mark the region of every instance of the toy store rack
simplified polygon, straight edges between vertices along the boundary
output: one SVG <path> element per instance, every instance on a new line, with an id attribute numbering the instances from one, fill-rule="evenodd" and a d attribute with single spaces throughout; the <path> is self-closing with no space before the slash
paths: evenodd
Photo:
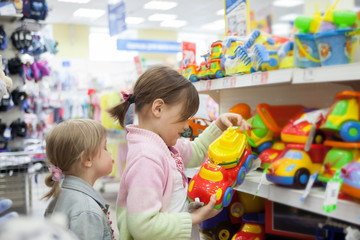
<path id="1" fill-rule="evenodd" d="M 287 205 L 308 211 L 327 216 L 329 217 L 358 225 L 360 224 L 360 205 L 357 203 L 345 200 L 338 199 L 336 210 L 330 213 L 326 213 L 322 208 L 324 201 L 325 189 L 318 187 L 313 187 L 308 195 L 303 202 L 300 200 L 304 192 L 304 190 L 293 189 L 279 186 L 264 179 L 259 189 L 257 195 L 256 193 L 262 173 L 259 171 L 251 171 L 246 176 L 244 182 L 240 185 L 234 187 L 234 190 L 247 193 L 270 200 L 271 201 Z M 193 177 L 200 168 L 194 168 L 190 169 L 186 169 L 185 173 L 189 178 Z"/>

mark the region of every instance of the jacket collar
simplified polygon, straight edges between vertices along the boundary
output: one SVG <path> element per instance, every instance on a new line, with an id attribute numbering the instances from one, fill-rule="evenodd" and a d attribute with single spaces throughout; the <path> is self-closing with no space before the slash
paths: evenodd
<path id="1" fill-rule="evenodd" d="M 109 206 L 110 205 L 106 204 L 104 199 L 100 194 L 100 193 L 95 190 L 92 186 L 80 178 L 70 175 L 66 175 L 64 179 L 62 184 L 62 188 L 69 189 L 80 192 L 87 195 L 96 201 L 101 208 L 104 213 L 107 214 Z"/>

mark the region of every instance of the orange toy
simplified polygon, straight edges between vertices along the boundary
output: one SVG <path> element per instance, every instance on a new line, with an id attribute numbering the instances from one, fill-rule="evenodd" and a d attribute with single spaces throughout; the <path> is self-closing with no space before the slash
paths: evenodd
<path id="1" fill-rule="evenodd" d="M 240 103 L 230 108 L 229 111 L 231 113 L 236 113 L 242 115 L 242 116 L 245 120 L 250 118 L 251 116 L 251 109 L 249 105 L 245 103 Z"/>

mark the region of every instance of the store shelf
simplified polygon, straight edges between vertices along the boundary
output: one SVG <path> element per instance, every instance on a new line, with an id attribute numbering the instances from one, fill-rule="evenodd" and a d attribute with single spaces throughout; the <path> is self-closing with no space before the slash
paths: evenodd
<path id="1" fill-rule="evenodd" d="M 329 82 L 334 82 L 332 81 L 340 82 L 345 81 L 360 80 L 360 63 L 351 63 L 353 64 L 348 64 L 332 66 L 324 67 L 313 68 L 303 69 L 294 69 L 294 77 L 292 82 L 295 84 L 300 83 L 306 83 Z"/>
<path id="2" fill-rule="evenodd" d="M 324 195 L 325 193 L 324 188 L 318 187 L 313 187 L 304 202 L 299 201 L 302 195 L 304 190 L 300 190 L 283 187 L 273 184 L 265 179 L 262 183 L 257 196 L 265 198 L 269 200 L 312 212 L 348 222 L 358 225 L 360 224 L 360 204 L 353 202 L 339 199 L 337 205 L 337 209 L 329 214 L 322 210 L 322 205 L 324 201 Z M 262 172 L 256 171 L 252 171 L 247 174 L 244 183 L 239 186 L 235 186 L 235 190 L 255 195 L 256 191 L 258 187 Z M 199 168 L 185 170 L 186 175 L 190 178 L 195 175 Z"/>
<path id="3" fill-rule="evenodd" d="M 265 72 L 258 72 L 250 74 L 226 77 L 225 78 L 209 80 L 203 80 L 193 83 L 199 92 L 206 92 L 214 90 L 218 90 L 234 88 L 249 87 L 263 85 L 268 85 L 280 83 L 288 83 L 292 84 L 307 83 L 332 82 L 340 82 L 356 80 L 360 80 L 360 63 L 355 63 L 351 64 L 348 64 L 333 66 L 302 69 L 296 68 L 277 70 Z"/>
<path id="4" fill-rule="evenodd" d="M 284 69 L 282 70 L 271 71 L 265 72 L 258 72 L 250 74 L 234 76 L 231 76 L 223 78 L 210 80 L 203 80 L 193 83 L 199 92 L 206 91 L 226 89 L 232 88 L 247 87 L 272 84 L 279 83 L 287 83 L 291 82 L 293 71 L 293 69 Z"/>

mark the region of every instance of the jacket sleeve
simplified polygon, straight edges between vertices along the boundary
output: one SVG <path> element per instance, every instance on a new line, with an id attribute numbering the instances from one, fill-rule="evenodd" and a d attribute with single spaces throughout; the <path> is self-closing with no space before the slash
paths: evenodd
<path id="1" fill-rule="evenodd" d="M 104 231 L 105 227 L 102 220 L 102 216 L 100 216 L 93 212 L 84 211 L 86 212 L 82 212 L 75 216 L 70 219 L 70 223 L 69 227 L 71 231 L 75 233 L 80 240 L 94 240 L 103 239 L 104 237 Z"/>
<path id="2" fill-rule="evenodd" d="M 193 141 L 178 140 L 176 146 L 182 156 L 185 167 L 189 168 L 194 167 L 198 167 L 202 162 L 207 153 L 209 145 L 214 141 L 222 134 L 222 130 L 218 128 L 214 121 Z"/>
<path id="3" fill-rule="evenodd" d="M 163 204 L 164 200 L 162 196 L 167 195 L 172 196 L 165 193 L 167 180 L 164 172 L 169 171 L 173 171 L 173 169 L 165 169 L 170 166 L 157 161 L 143 157 L 132 165 L 127 174 L 125 179 L 125 187 L 127 192 L 126 207 L 126 219 L 128 231 L 134 239 L 189 239 L 191 235 L 192 221 L 190 214 L 186 212 L 178 213 L 172 213 L 162 212 Z"/>

